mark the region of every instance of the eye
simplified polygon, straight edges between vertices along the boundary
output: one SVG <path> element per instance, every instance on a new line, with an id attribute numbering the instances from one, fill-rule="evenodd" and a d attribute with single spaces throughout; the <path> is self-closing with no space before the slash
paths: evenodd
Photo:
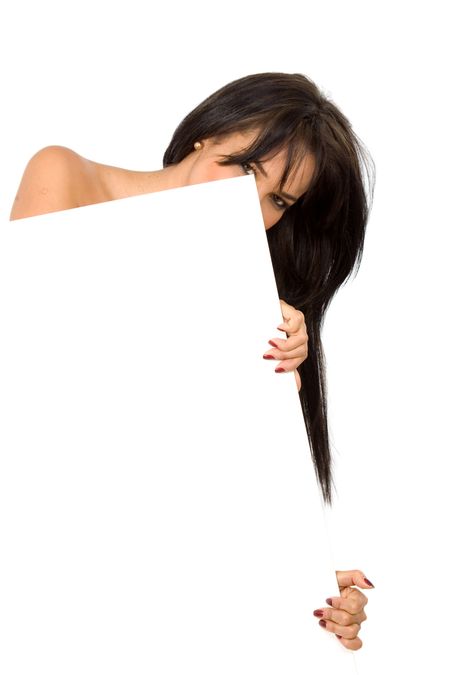
<path id="1" fill-rule="evenodd" d="M 245 163 L 241 163 L 241 166 L 245 173 L 249 174 L 251 173 L 256 174 L 256 171 L 253 166 L 249 163 L 243 162 Z"/>
<path id="2" fill-rule="evenodd" d="M 280 210 L 285 210 L 289 206 L 282 198 L 275 194 L 272 196 L 272 200 L 276 208 Z M 247 162 L 242 162 L 241 166 L 244 172 L 248 174 L 252 173 L 256 175 L 257 171 L 251 164 Z"/>
<path id="3" fill-rule="evenodd" d="M 273 195 L 272 200 L 277 208 L 281 210 L 285 209 L 289 206 L 277 195 Z"/>

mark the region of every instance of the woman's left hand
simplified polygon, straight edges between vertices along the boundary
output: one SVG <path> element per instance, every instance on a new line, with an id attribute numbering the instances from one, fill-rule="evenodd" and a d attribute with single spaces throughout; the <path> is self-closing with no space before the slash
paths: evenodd
<path id="1" fill-rule="evenodd" d="M 321 617 L 319 623 L 322 628 L 336 634 L 344 646 L 351 650 L 359 650 L 363 644 L 358 635 L 361 627 L 361 623 L 367 619 L 364 608 L 368 601 L 367 597 L 353 586 L 367 589 L 374 588 L 373 584 L 368 580 L 360 570 L 352 570 L 350 571 L 336 571 L 340 593 L 340 597 L 333 597 L 325 600 L 331 607 L 318 609 L 313 612 L 315 616 Z"/>
<path id="2" fill-rule="evenodd" d="M 294 371 L 298 390 L 301 388 L 301 381 L 298 368 L 303 361 L 307 358 L 308 352 L 308 338 L 304 316 L 302 312 L 289 305 L 281 299 L 280 301 L 281 309 L 284 322 L 278 326 L 279 330 L 286 332 L 288 339 L 276 338 L 272 338 L 269 342 L 273 348 L 264 354 L 262 358 L 269 359 L 276 359 L 282 361 L 274 371 L 278 373 Z"/>

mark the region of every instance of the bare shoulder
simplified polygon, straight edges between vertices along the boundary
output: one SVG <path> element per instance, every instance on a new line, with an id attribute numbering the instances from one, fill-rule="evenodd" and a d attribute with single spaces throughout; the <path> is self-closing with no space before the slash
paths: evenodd
<path id="1" fill-rule="evenodd" d="M 96 165 L 67 147 L 54 145 L 45 147 L 37 152 L 29 161 L 25 169 L 10 215 L 11 220 L 72 208 L 82 205 L 88 193 L 96 191 L 97 172 L 94 170 Z"/>

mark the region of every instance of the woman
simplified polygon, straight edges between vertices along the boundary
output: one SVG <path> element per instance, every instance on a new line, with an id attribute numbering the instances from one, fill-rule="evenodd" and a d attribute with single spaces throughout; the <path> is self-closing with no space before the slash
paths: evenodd
<path id="1" fill-rule="evenodd" d="M 127 170 L 90 161 L 64 147 L 50 146 L 38 152 L 27 165 L 11 213 L 11 219 L 19 218 L 250 173 L 254 173 L 277 282 L 284 322 L 277 328 L 287 334 L 287 339 L 272 336 L 271 347 L 262 358 L 278 360 L 275 373 L 294 371 L 316 472 L 325 502 L 331 503 L 332 479 L 327 420 L 325 377 L 320 331 L 325 313 L 334 294 L 360 263 L 372 194 L 369 158 L 347 119 L 332 102 L 326 99 L 311 80 L 301 74 L 259 73 L 231 82 L 210 96 L 185 117 L 176 130 L 163 158 L 163 169 L 149 172 Z M 368 598 L 353 586 L 368 588 L 374 587 L 360 570 L 336 572 L 341 596 L 326 600 L 329 606 L 314 611 L 322 628 L 335 633 L 345 647 L 355 650 L 363 646 L 358 634 L 366 615 L 363 610 Z"/>

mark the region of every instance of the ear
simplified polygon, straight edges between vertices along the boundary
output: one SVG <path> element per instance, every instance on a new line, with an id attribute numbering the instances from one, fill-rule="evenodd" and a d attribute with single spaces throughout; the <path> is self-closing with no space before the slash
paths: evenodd
<path id="1" fill-rule="evenodd" d="M 203 150 L 209 150 L 212 145 L 216 144 L 217 142 L 215 144 L 215 139 L 213 137 L 211 138 L 205 138 L 199 139 L 195 142 L 193 146 L 193 150 L 197 152 L 201 152 Z"/>

